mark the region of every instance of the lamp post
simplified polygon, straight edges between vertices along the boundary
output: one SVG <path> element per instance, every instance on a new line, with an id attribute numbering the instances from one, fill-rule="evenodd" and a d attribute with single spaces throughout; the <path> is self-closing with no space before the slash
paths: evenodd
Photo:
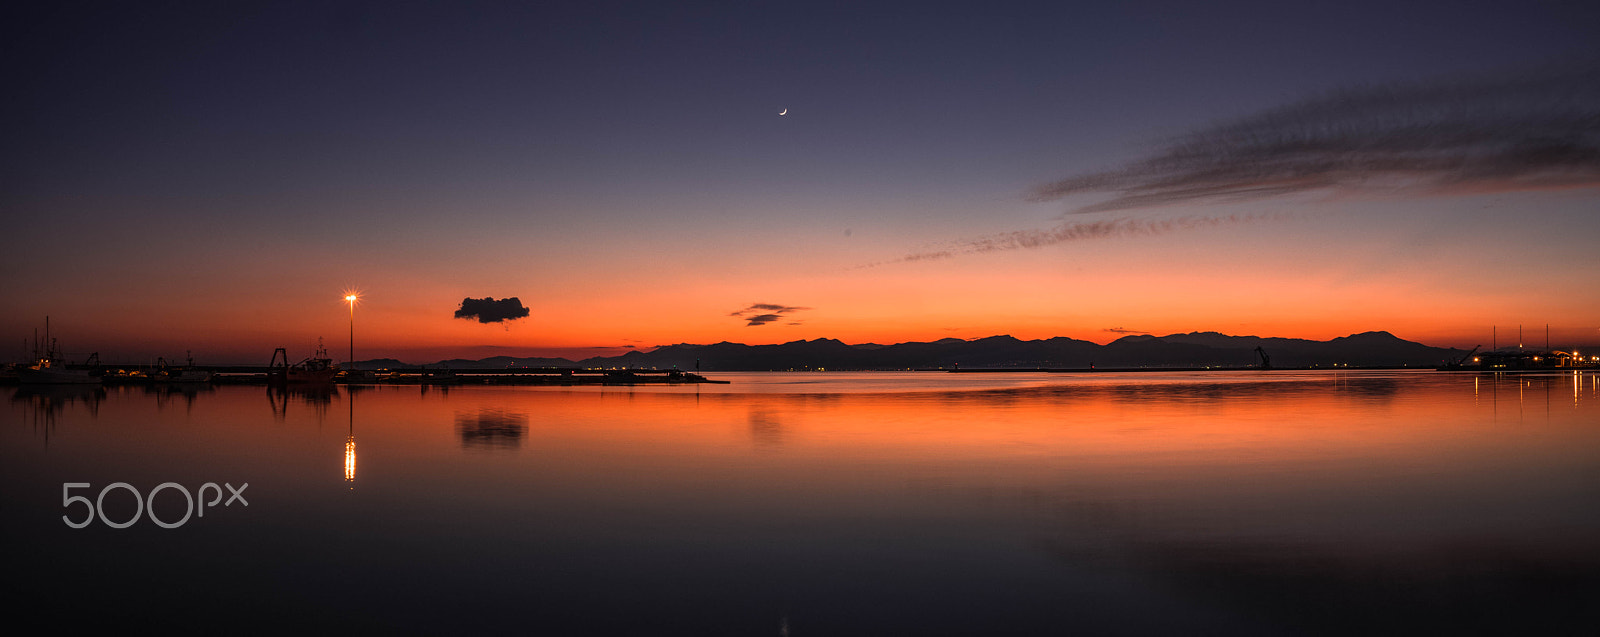
<path id="1" fill-rule="evenodd" d="M 354 331 L 353 316 L 353 308 L 354 304 L 359 297 L 356 294 L 352 293 L 343 298 L 349 303 L 350 323 L 350 343 L 349 356 L 348 360 L 352 366 L 354 361 L 353 352 L 353 335 Z"/>
<path id="2" fill-rule="evenodd" d="M 353 429 L 354 396 L 352 392 L 349 396 L 349 426 L 345 448 L 344 477 L 345 481 L 353 483 L 355 478 L 356 460 L 356 447 Z M 354 332 L 353 313 L 354 304 L 360 296 L 354 292 L 350 292 L 343 298 L 349 303 L 350 329 L 350 338 L 349 361 L 351 365 L 351 373 L 354 374 L 353 337 Z M 353 490 L 354 484 L 349 487 Z"/>

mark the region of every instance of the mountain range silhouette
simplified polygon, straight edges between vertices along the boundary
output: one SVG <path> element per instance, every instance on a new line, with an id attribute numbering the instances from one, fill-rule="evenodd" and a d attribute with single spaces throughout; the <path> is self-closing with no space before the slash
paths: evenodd
<path id="1" fill-rule="evenodd" d="M 1399 338 L 1380 330 L 1320 341 L 1303 339 L 1227 335 L 1215 332 L 1195 332 L 1162 336 L 1128 335 L 1105 345 L 1064 337 L 1023 341 L 1006 334 L 970 340 L 948 338 L 930 342 L 850 345 L 835 339 L 802 340 L 768 346 L 732 343 L 663 345 L 650 351 L 631 351 L 618 356 L 582 359 L 499 356 L 475 360 L 453 359 L 425 365 L 458 369 L 488 369 L 514 367 L 648 368 L 717 371 L 968 369 L 1069 369 L 1259 367 L 1258 347 L 1270 355 L 1273 367 L 1434 367 L 1462 357 L 1465 350 L 1433 347 Z M 392 358 L 356 362 L 358 369 L 415 367 Z"/>

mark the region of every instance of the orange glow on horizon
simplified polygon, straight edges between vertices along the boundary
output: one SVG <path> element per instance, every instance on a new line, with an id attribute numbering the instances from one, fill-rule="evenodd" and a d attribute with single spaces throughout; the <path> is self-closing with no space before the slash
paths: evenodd
<path id="1" fill-rule="evenodd" d="M 100 352 L 103 360 L 131 362 L 191 350 L 204 363 L 264 363 L 275 346 L 308 352 L 320 336 L 337 343 L 350 330 L 354 304 L 363 303 L 360 359 L 396 358 L 410 363 L 497 355 L 587 357 L 680 343 L 772 344 L 826 338 L 850 344 L 916 342 L 1009 335 L 1024 340 L 1064 337 L 1104 344 L 1131 333 L 1166 334 L 1196 332 L 1324 340 L 1370 331 L 1388 331 L 1400 338 L 1438 347 L 1488 346 L 1493 326 L 1554 323 L 1556 344 L 1578 347 L 1600 342 L 1600 331 L 1580 323 L 1600 312 L 1600 299 L 1563 292 L 1562 270 L 1544 280 L 1475 271 L 1448 274 L 1442 265 L 1374 275 L 1356 257 L 1346 261 L 1290 260 L 1279 255 L 1200 252 L 1185 248 L 1180 236 L 1072 247 L 859 268 L 860 258 L 845 254 L 787 270 L 758 262 L 753 266 L 737 253 L 713 256 L 691 268 L 675 262 L 641 273 L 635 262 L 598 261 L 593 269 L 514 262 L 491 268 L 455 267 L 439 273 L 402 264 L 386 269 L 351 267 L 348 275 L 386 289 L 382 303 L 370 303 L 351 285 L 342 291 L 347 313 L 331 312 L 316 290 L 328 288 L 323 273 L 287 271 L 280 276 L 209 273 L 219 294 L 198 305 L 187 289 L 156 289 L 127 298 L 51 292 L 33 305 L 49 307 L 69 352 Z M 532 312 L 527 318 L 485 324 L 452 317 L 463 296 L 519 297 Z M 804 308 L 757 327 L 730 314 L 757 302 Z M 40 319 L 15 312 L 6 317 L 14 333 L 27 334 Z M 1450 282 L 1469 275 L 1484 282 L 1469 286 Z M 95 284 L 135 288 L 135 280 Z"/>

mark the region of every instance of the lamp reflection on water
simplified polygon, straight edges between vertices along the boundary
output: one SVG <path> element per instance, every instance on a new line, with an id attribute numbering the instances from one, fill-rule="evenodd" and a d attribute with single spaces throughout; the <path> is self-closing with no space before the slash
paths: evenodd
<path id="1" fill-rule="evenodd" d="M 344 480 L 351 483 L 355 481 L 356 461 L 356 443 L 353 428 L 354 398 L 354 393 L 347 388 L 347 395 L 349 399 L 349 414 L 347 440 L 345 444 L 344 465 Z M 353 484 L 349 487 L 353 489 Z"/>
<path id="2" fill-rule="evenodd" d="M 350 435 L 345 444 L 344 475 L 345 482 L 353 482 L 355 479 L 356 455 L 354 435 Z"/>

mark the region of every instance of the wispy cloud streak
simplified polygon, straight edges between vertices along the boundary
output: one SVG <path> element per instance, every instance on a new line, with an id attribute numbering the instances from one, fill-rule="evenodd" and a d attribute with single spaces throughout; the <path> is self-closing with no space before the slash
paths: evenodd
<path id="1" fill-rule="evenodd" d="M 1090 222 L 1067 222 L 1052 228 L 1008 232 L 952 242 L 933 250 L 912 253 L 900 258 L 867 266 L 890 263 L 924 261 L 951 258 L 964 255 L 1037 248 L 1078 241 L 1124 237 L 1156 236 L 1181 231 L 1282 219 L 1292 216 L 1284 213 L 1258 213 L 1217 216 L 1186 216 L 1161 219 L 1143 219 L 1121 218 Z"/>
<path id="2" fill-rule="evenodd" d="M 1305 192 L 1447 194 L 1600 186 L 1600 62 L 1464 81 L 1362 88 L 1339 91 L 1182 136 L 1159 147 L 1152 156 L 1113 170 L 1072 177 L 1037 188 L 1032 199 L 1046 202 L 1083 194 L 1110 194 L 1112 198 L 1070 210 L 1068 214 L 1123 210 L 1177 204 L 1256 200 Z"/>

